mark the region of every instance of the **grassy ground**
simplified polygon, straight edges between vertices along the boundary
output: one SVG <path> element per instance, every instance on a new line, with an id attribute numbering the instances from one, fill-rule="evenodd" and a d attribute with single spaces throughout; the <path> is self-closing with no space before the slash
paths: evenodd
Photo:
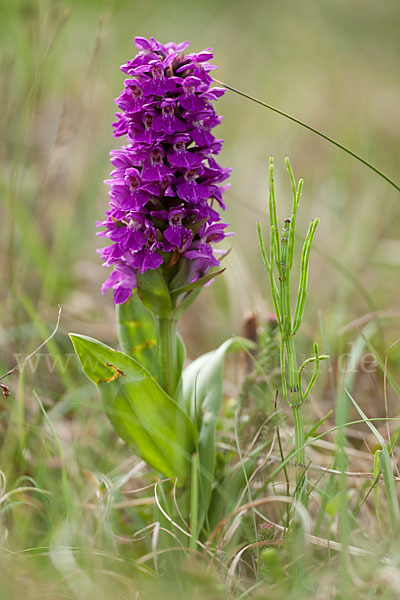
<path id="1" fill-rule="evenodd" d="M 191 359 L 211 348 L 233 333 L 241 333 L 245 311 L 257 313 L 261 325 L 272 308 L 256 238 L 256 220 L 267 224 L 267 156 L 276 156 L 279 217 L 286 217 L 290 209 L 289 187 L 282 157 L 289 154 L 295 173 L 306 180 L 297 230 L 304 233 L 312 217 L 322 218 L 312 254 L 308 301 L 299 343 L 302 357 L 309 355 L 313 338 L 319 340 L 321 352 L 331 355 L 304 410 L 307 429 L 333 410 L 307 451 L 313 488 L 307 513 L 299 512 L 297 524 L 283 542 L 285 511 L 286 482 L 283 473 L 273 474 L 280 463 L 273 398 L 267 392 L 275 374 L 276 356 L 272 343 L 264 376 L 247 380 L 245 396 L 240 390 L 250 367 L 235 362 L 227 372 L 225 413 L 221 422 L 221 452 L 229 445 L 234 460 L 240 446 L 245 453 L 263 420 L 270 418 L 262 433 L 269 448 L 267 460 L 244 495 L 243 503 L 257 495 L 267 501 L 244 515 L 234 532 L 230 522 L 217 536 L 218 548 L 183 560 L 179 578 L 173 570 L 167 583 L 154 575 L 169 569 L 151 553 L 158 545 L 154 528 L 137 533 L 152 522 L 154 494 L 152 476 L 116 437 L 103 414 L 95 390 L 80 372 L 66 333 L 77 330 L 117 346 L 111 296 L 101 297 L 99 289 L 105 274 L 96 255 L 95 220 L 102 218 L 108 198 L 102 181 L 107 175 L 114 104 L 124 78 L 117 67 L 134 54 L 133 35 L 153 36 L 164 41 L 189 39 L 195 51 L 213 45 L 218 78 L 297 116 L 354 149 L 398 182 L 400 13 L 398 1 L 250 1 L 184 2 L 12 1 L 0 3 L 1 60 L 0 165 L 1 213 L 0 366 L 3 373 L 38 345 L 52 330 L 62 305 L 61 325 L 54 339 L 18 373 L 5 380 L 12 394 L 0 403 L 0 472 L 1 598 L 69 598 L 172 597 L 220 598 L 347 597 L 397 599 L 400 594 L 399 549 L 394 538 L 385 484 L 374 476 L 374 453 L 382 444 L 365 422 L 328 432 L 337 425 L 362 419 L 344 391 L 345 387 L 369 418 L 392 417 L 375 423 L 385 440 L 394 446 L 392 464 L 397 475 L 399 346 L 391 346 L 400 338 L 399 279 L 399 193 L 363 166 L 302 128 L 229 92 L 218 106 L 225 119 L 218 135 L 227 139 L 221 160 L 234 168 L 227 200 L 227 219 L 236 233 L 225 276 L 207 289 L 185 316 L 182 329 Z M 283 408 L 279 413 L 279 428 L 285 455 L 293 448 L 293 424 Z M 239 553 L 244 546 L 258 540 L 271 542 Z M 257 494 L 268 479 L 270 483 L 262 496 Z M 293 464 L 287 476 L 295 480 Z"/>

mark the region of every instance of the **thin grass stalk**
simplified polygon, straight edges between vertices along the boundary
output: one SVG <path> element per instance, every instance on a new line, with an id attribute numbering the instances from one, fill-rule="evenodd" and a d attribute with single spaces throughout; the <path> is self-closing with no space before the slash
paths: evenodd
<path id="1" fill-rule="evenodd" d="M 400 193 L 400 184 L 398 184 L 386 175 L 379 169 L 369 162 L 351 150 L 327 135 L 313 127 L 281 110 L 266 103 L 219 80 L 214 78 L 214 81 L 229 90 L 276 113 L 294 122 L 334 145 L 363 164 L 386 181 Z"/>
<path id="2" fill-rule="evenodd" d="M 335 460 L 337 469 L 341 472 L 339 477 L 338 488 L 339 505 L 338 518 L 338 522 L 339 538 L 342 545 L 342 551 L 339 557 L 339 565 L 340 589 L 344 597 L 350 581 L 350 575 L 348 565 L 348 561 L 349 555 L 348 551 L 350 532 L 349 507 L 347 477 L 346 473 L 348 466 L 348 460 L 346 452 L 346 423 L 348 419 L 348 403 L 347 398 L 344 392 L 344 385 L 341 385 L 338 392 L 337 403 L 337 424 L 341 426 L 337 431 L 336 440 L 336 456 Z"/>

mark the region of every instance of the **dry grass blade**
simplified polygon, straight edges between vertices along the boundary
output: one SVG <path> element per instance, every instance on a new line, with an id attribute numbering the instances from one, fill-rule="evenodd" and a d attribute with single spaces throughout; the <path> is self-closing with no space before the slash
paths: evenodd
<path id="1" fill-rule="evenodd" d="M 226 583 L 228 591 L 231 592 L 233 588 L 234 578 L 235 571 L 239 562 L 244 552 L 252 548 L 257 548 L 265 546 L 276 546 L 284 544 L 284 540 L 280 539 L 276 539 L 274 540 L 265 540 L 252 543 L 245 546 L 241 549 L 235 557 L 228 572 Z"/>
<path id="2" fill-rule="evenodd" d="M 311 464 L 308 469 L 335 475 L 341 475 L 343 474 L 349 477 L 364 479 L 373 480 L 375 477 L 373 473 L 367 472 L 339 471 L 339 470 L 314 464 Z M 270 456 L 269 460 L 277 463 L 281 462 L 280 457 L 276 456 Z M 288 464 L 292 466 L 296 466 L 293 462 Z M 393 478 L 400 481 L 400 477 Z"/>
<path id="3" fill-rule="evenodd" d="M 306 541 L 321 548 L 325 548 L 329 550 L 334 550 L 340 552 L 343 550 L 343 545 L 339 542 L 325 538 L 324 538 L 308 533 L 305 534 Z M 353 546 L 348 546 L 347 549 L 349 553 L 355 556 L 359 556 L 370 557 L 375 554 L 371 551 L 360 548 Z M 278 524 L 268 519 L 258 511 L 256 511 L 257 515 L 266 522 L 274 527 L 279 531 L 283 533 L 287 531 L 286 527 Z"/>
<path id="4" fill-rule="evenodd" d="M 34 492 L 42 494 L 49 496 L 51 495 L 49 491 L 37 487 L 31 486 L 23 486 L 25 487 L 21 487 L 11 490 L 0 497 L 0 504 L 4 503 L 7 500 L 12 496 L 19 493 L 26 492 Z"/>
<path id="5" fill-rule="evenodd" d="M 221 520 L 210 534 L 206 544 L 206 546 L 209 546 L 217 535 L 225 525 L 227 523 L 233 518 L 239 514 L 243 513 L 252 508 L 266 504 L 279 502 L 290 503 L 295 502 L 293 498 L 286 496 L 273 496 L 275 497 L 260 498 L 255 500 L 251 502 L 248 502 L 237 508 Z"/>
<path id="6" fill-rule="evenodd" d="M 183 528 L 174 521 L 162 507 L 158 497 L 157 490 L 159 482 L 155 484 L 154 488 L 155 500 L 158 508 L 162 514 L 167 520 L 171 525 L 177 529 L 188 538 L 191 538 L 191 534 L 183 529 Z M 210 556 L 214 556 L 208 547 L 198 540 L 197 539 L 197 545 L 204 549 Z"/>
<path id="7" fill-rule="evenodd" d="M 261 498 L 249 503 L 245 504 L 231 513 L 221 521 L 211 533 L 207 542 L 207 545 L 211 544 L 215 537 L 225 524 L 228 521 L 240 513 L 252 508 L 266 504 L 278 502 L 284 502 L 290 504 L 297 504 L 296 509 L 302 512 L 302 519 L 306 524 L 309 519 L 308 515 L 301 504 L 295 502 L 293 498 L 285 496 L 273 496 L 275 497 Z M 324 548 L 331 549 L 338 551 L 343 551 L 343 544 L 332 540 L 322 538 L 312 535 L 309 531 L 305 531 L 305 539 L 309 542 Z M 374 554 L 367 550 L 353 546 L 346 546 L 349 553 L 355 556 L 371 556 Z M 285 531 L 284 527 L 276 524 L 267 519 L 269 523 L 271 523 L 281 531 Z M 308 525 L 307 529 L 310 529 Z"/>
<path id="8" fill-rule="evenodd" d="M 112 509 L 118 510 L 124 508 L 135 507 L 150 506 L 155 504 L 156 502 L 154 497 L 146 497 L 142 498 L 117 502 L 112 504 Z M 94 510 L 98 508 L 98 505 L 93 503 L 78 503 L 77 505 L 83 508 L 86 508 Z"/>
<path id="9" fill-rule="evenodd" d="M 158 508 L 162 514 L 167 520 L 167 521 L 182 533 L 186 536 L 190 538 L 190 534 L 186 531 L 172 519 L 162 507 L 158 497 L 157 490 L 159 483 L 160 482 L 157 482 L 154 487 L 155 502 L 156 502 Z"/>
<path id="10" fill-rule="evenodd" d="M 172 548 L 160 549 L 155 552 L 151 552 L 144 555 L 137 560 L 136 564 L 140 565 L 149 561 L 155 559 L 155 555 L 159 556 L 171 552 L 184 552 L 187 556 L 190 552 L 190 554 L 194 554 L 202 558 L 202 554 L 200 551 L 182 547 L 170 547 Z"/>
<path id="11" fill-rule="evenodd" d="M 158 556 L 157 551 L 160 528 L 160 523 L 156 522 L 153 529 L 152 536 L 152 553 L 154 556 L 154 567 L 157 574 L 158 575 L 159 574 L 158 563 Z"/>
<path id="12" fill-rule="evenodd" d="M 12 368 L 0 377 L 0 381 L 19 370 L 38 352 L 54 337 L 58 330 L 59 325 L 62 311 L 60 304 L 58 314 L 56 325 L 50 336 L 43 341 L 34 351 L 27 356 L 18 364 Z"/>

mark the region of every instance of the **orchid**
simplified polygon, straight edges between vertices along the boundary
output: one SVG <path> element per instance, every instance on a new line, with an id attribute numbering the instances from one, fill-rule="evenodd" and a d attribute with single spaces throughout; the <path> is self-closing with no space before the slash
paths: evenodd
<path id="1" fill-rule="evenodd" d="M 220 210 L 226 209 L 221 197 L 228 186 L 221 183 L 229 177 L 231 169 L 221 167 L 214 158 L 221 150 L 223 140 L 216 139 L 210 131 L 223 120 L 216 113 L 212 103 L 224 94 L 224 88 L 212 87 L 213 81 L 209 73 L 215 67 L 208 62 L 214 57 L 211 48 L 199 53 L 184 54 L 188 42 L 164 44 L 136 36 L 135 43 L 139 51 L 135 58 L 126 62 L 120 69 L 129 76 L 124 83 L 124 89 L 115 102 L 120 109 L 114 127 L 114 137 L 125 136 L 127 144 L 120 149 L 111 152 L 111 162 L 115 168 L 106 182 L 110 187 L 110 200 L 105 219 L 96 224 L 104 229 L 97 234 L 113 243 L 100 251 L 104 267 L 113 266 L 113 271 L 102 287 L 103 294 L 112 287 L 115 305 L 126 302 L 136 287 L 138 273 L 161 268 L 167 280 L 171 282 L 178 271 L 187 273 L 186 281 L 180 283 L 190 284 L 220 264 L 213 246 L 229 235 L 224 231 L 227 225 L 221 222 Z"/>
<path id="2" fill-rule="evenodd" d="M 153 39 L 137 37 L 135 43 L 140 52 L 120 68 L 128 75 L 122 92 L 115 102 L 120 110 L 114 125 L 114 137 L 125 137 L 125 146 L 111 151 L 112 172 L 105 183 L 109 186 L 109 206 L 104 220 L 98 222 L 99 236 L 111 243 L 100 251 L 104 266 L 114 268 L 102 287 L 102 293 L 112 288 L 122 352 L 118 352 L 91 338 L 72 333 L 71 338 L 85 373 L 99 388 L 106 413 L 119 436 L 157 472 L 176 479 L 178 488 L 184 488 L 188 481 L 194 482 L 190 501 L 191 543 L 192 547 L 204 522 L 213 523 L 220 513 L 220 504 L 212 505 L 212 494 L 216 471 L 216 437 L 217 421 L 222 405 L 222 375 L 226 352 L 250 347 L 251 342 L 240 338 L 231 338 L 214 351 L 200 357 L 184 369 L 185 346 L 177 331 L 177 321 L 203 288 L 224 270 L 219 268 L 223 252 L 214 247 L 233 234 L 221 219 L 221 213 L 225 208 L 223 197 L 231 169 L 221 166 L 215 158 L 221 151 L 224 140 L 216 138 L 212 132 L 222 121 L 212 105 L 225 91 L 214 86 L 210 73 L 215 67 L 209 63 L 213 56 L 212 49 L 184 55 L 188 42 L 162 44 Z"/>

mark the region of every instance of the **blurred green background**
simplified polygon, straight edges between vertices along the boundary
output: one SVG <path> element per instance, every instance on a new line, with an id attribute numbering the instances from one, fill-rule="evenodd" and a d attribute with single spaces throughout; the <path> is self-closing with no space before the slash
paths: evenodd
<path id="1" fill-rule="evenodd" d="M 193 52 L 212 45 L 219 79 L 290 113 L 340 141 L 400 182 L 400 4 L 398 0 L 296 0 L 108 1 L 0 0 L 1 92 L 0 129 L 0 369 L 4 373 L 18 357 L 34 349 L 49 334 L 57 319 L 58 303 L 63 307 L 60 328 L 52 342 L 17 376 L 8 379 L 12 397 L 0 401 L 0 467 L 13 485 L 28 477 L 53 494 L 54 502 L 30 500 L 13 509 L 14 519 L 0 525 L 0 534 L 14 550 L 65 539 L 61 524 L 69 499 L 59 477 L 67 463 L 69 485 L 83 502 L 99 491 L 86 471 L 124 475 L 131 465 L 131 452 L 118 443 L 101 411 L 94 386 L 89 385 L 74 360 L 67 331 L 84 333 L 116 346 L 116 327 L 111 295 L 101 296 L 100 285 L 107 275 L 96 252 L 102 241 L 95 237 L 95 221 L 103 218 L 109 198 L 103 182 L 110 169 L 108 152 L 120 143 L 112 137 L 112 121 L 124 77 L 118 66 L 134 55 L 133 36 L 153 36 L 163 42 L 190 40 Z M 232 333 L 240 333 L 245 312 L 256 312 L 262 321 L 272 308 L 256 236 L 256 221 L 261 218 L 267 235 L 267 164 L 269 155 L 275 155 L 278 210 L 282 219 L 288 216 L 291 199 L 283 158 L 288 154 L 297 178 L 306 179 L 297 229 L 304 234 L 312 217 L 322 218 L 312 251 L 308 299 L 300 340 L 308 356 L 313 338 L 319 339 L 321 351 L 330 354 L 334 368 L 340 353 L 348 351 L 361 326 L 379 311 L 381 330 L 375 341 L 382 355 L 400 335 L 400 194 L 364 166 L 301 127 L 228 91 L 217 107 L 224 120 L 217 135 L 226 139 L 220 162 L 233 168 L 225 218 L 235 232 L 225 274 L 206 289 L 185 316 L 182 329 L 191 359 L 215 346 Z M 381 379 L 376 371 L 358 381 L 357 398 L 367 406 L 368 415 L 382 413 Z M 319 380 L 312 409 L 319 418 L 331 407 L 327 369 Z M 72 534 L 97 540 L 98 528 L 84 514 L 71 521 Z M 46 425 L 34 392 L 40 396 L 65 450 L 65 459 Z M 139 511 L 129 522 L 117 524 L 129 534 L 143 525 Z M 29 578 L 36 563 L 16 563 L 17 576 Z M 391 354 L 391 367 L 399 369 L 397 348 Z"/>

